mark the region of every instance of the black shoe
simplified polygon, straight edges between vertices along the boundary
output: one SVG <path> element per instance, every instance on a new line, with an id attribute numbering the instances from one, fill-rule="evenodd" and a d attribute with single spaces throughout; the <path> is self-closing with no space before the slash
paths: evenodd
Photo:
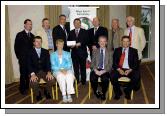
<path id="1" fill-rule="evenodd" d="M 23 95 L 28 95 L 28 91 L 26 90 L 22 91 L 24 90 L 20 90 L 20 93 Z"/>
<path id="2" fill-rule="evenodd" d="M 131 98 L 130 94 L 126 94 L 125 97 L 126 99 L 131 100 Z"/>
<path id="3" fill-rule="evenodd" d="M 44 92 L 46 99 L 51 99 L 51 97 L 50 93 L 45 90 Z"/>
<path id="4" fill-rule="evenodd" d="M 121 99 L 120 98 L 120 96 L 119 95 L 115 95 L 114 99 L 117 100 Z"/>
<path id="5" fill-rule="evenodd" d="M 36 96 L 36 100 L 38 101 L 42 100 L 42 97 L 40 91 L 38 96 Z"/>
<path id="6" fill-rule="evenodd" d="M 98 91 L 94 92 L 94 93 L 98 99 L 99 98 L 101 97 L 101 93 Z"/>
<path id="7" fill-rule="evenodd" d="M 101 96 L 101 100 L 106 100 L 106 98 L 105 94 L 102 94 Z"/>
<path id="8" fill-rule="evenodd" d="M 82 85 L 86 85 L 86 82 L 82 82 L 81 81 Z"/>

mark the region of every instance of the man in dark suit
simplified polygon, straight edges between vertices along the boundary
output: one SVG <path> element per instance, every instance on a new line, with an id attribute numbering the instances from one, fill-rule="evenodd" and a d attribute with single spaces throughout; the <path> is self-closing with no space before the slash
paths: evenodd
<path id="1" fill-rule="evenodd" d="M 98 17 L 94 17 L 96 18 L 93 18 L 93 23 L 94 27 L 88 30 L 89 40 L 89 45 L 88 46 L 90 50 L 90 54 L 92 57 L 92 51 L 97 49 L 98 48 L 99 48 L 98 40 L 99 36 L 106 36 L 108 40 L 108 32 L 107 28 L 100 26 L 100 22 Z"/>
<path id="2" fill-rule="evenodd" d="M 64 49 L 63 47 L 64 50 L 69 52 L 70 50 L 71 49 L 67 47 L 67 41 L 68 37 L 69 29 L 68 30 L 66 26 L 65 28 L 66 20 L 66 16 L 62 14 L 62 15 L 59 16 L 59 25 L 55 26 L 53 29 L 52 35 L 53 37 L 55 52 L 57 49 L 55 44 L 57 39 L 63 39 L 64 43 Z"/>
<path id="3" fill-rule="evenodd" d="M 91 64 L 92 71 L 90 75 L 90 79 L 91 83 L 94 93 L 95 94 L 97 98 L 101 98 L 103 100 L 107 99 L 106 98 L 106 92 L 108 88 L 108 87 L 110 76 L 109 72 L 111 71 L 112 62 L 111 55 L 111 51 L 110 51 L 106 48 L 107 42 L 107 37 L 105 36 L 100 36 L 99 39 L 99 43 L 98 41 L 100 48 L 96 49 L 93 53 L 93 56 Z M 98 91 L 98 78 L 102 79 L 101 80 L 102 88 L 102 93 Z"/>
<path id="4" fill-rule="evenodd" d="M 14 48 L 16 56 L 18 60 L 20 71 L 20 85 L 19 89 L 21 94 L 26 95 L 27 93 L 27 91 L 29 87 L 28 68 L 27 70 L 27 58 L 29 50 L 33 48 L 33 39 L 34 35 L 31 33 L 32 27 L 32 21 L 30 19 L 26 19 L 24 22 L 24 30 L 18 33 L 17 34 L 15 40 Z"/>
<path id="5" fill-rule="evenodd" d="M 125 98 L 130 99 L 130 95 L 132 90 L 138 82 L 139 78 L 139 74 L 138 67 L 139 66 L 138 61 L 138 56 L 137 49 L 130 47 L 130 40 L 129 36 L 123 36 L 122 39 L 122 45 L 123 47 L 116 48 L 113 55 L 113 69 L 111 81 L 113 85 L 113 87 L 115 94 L 115 99 L 119 99 L 122 94 L 120 87 L 120 85 L 118 81 L 119 78 L 123 76 L 123 77 L 127 77 L 131 79 L 130 83 L 127 86 L 124 90 L 125 94 Z"/>
<path id="6" fill-rule="evenodd" d="M 81 23 L 80 19 L 76 18 L 74 21 L 74 27 L 76 28 L 70 31 L 68 41 L 76 41 L 76 45 L 75 46 L 71 46 L 72 51 L 71 55 L 73 63 L 74 70 L 75 74 L 75 76 L 78 82 L 79 82 L 79 71 L 81 74 L 81 81 L 83 85 L 86 83 L 86 59 L 88 55 L 87 52 L 87 48 L 86 48 L 88 41 L 88 35 L 86 30 L 81 28 Z"/>
<path id="7" fill-rule="evenodd" d="M 47 81 L 46 87 L 47 87 L 43 94 L 45 94 L 47 99 L 49 99 L 51 98 L 50 94 L 51 92 L 51 88 L 55 82 L 55 81 L 52 75 L 51 74 L 51 67 L 49 51 L 43 48 L 41 48 L 42 40 L 43 39 L 39 36 L 35 36 L 33 41 L 34 47 L 29 53 L 28 60 L 28 67 L 30 78 L 30 86 L 34 89 L 36 97 L 37 102 L 38 101 L 42 99 L 41 92 L 39 88 L 39 82 L 41 77 L 46 83 Z"/>

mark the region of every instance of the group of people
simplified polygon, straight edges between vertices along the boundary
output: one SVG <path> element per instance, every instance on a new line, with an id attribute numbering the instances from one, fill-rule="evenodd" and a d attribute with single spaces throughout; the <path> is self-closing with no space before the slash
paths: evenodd
<path id="1" fill-rule="evenodd" d="M 122 94 L 118 80 L 120 77 L 125 76 L 131 79 L 131 81 L 127 88 L 124 90 L 126 99 L 130 99 L 130 94 L 132 90 L 138 90 L 140 87 L 140 71 L 139 67 L 142 57 L 142 52 L 145 46 L 146 42 L 143 29 L 134 25 L 135 21 L 134 17 L 128 16 L 126 19 L 127 28 L 124 30 L 120 28 L 118 19 L 112 19 L 112 30 L 108 30 L 108 29 L 100 25 L 100 21 L 98 17 L 93 18 L 93 22 L 94 27 L 90 29 L 86 30 L 81 27 L 81 20 L 77 17 L 73 22 L 75 28 L 70 31 L 66 26 L 66 16 L 62 14 L 59 17 L 59 24 L 52 29 L 50 28 L 49 19 L 45 17 L 42 21 L 42 25 L 41 28 L 35 31 L 35 35 L 31 33 L 32 27 L 32 22 L 29 18 L 24 21 L 24 30 L 18 33 L 17 33 L 14 47 L 16 56 L 18 60 L 20 68 L 20 87 L 19 89 L 21 94 L 27 95 L 29 84 L 35 92 L 37 102 L 42 99 L 41 91 L 39 88 L 39 82 L 42 77 L 46 82 L 46 88 L 44 92 L 47 99 L 51 99 L 51 88 L 55 83 L 56 80 L 59 85 L 62 95 L 63 102 L 72 102 L 72 97 L 71 95 L 75 93 L 73 85 L 75 79 L 84 86 L 86 85 L 86 60 L 88 56 L 87 47 L 88 47 L 90 52 L 91 58 L 91 68 L 90 79 L 91 85 L 95 95 L 99 99 L 105 100 L 109 81 L 111 80 L 114 90 L 115 95 L 114 99 L 119 99 Z M 98 90 L 98 78 L 101 78 L 102 91 Z M 68 46 L 67 43 L 69 41 L 74 41 L 77 43 L 74 45 Z"/>

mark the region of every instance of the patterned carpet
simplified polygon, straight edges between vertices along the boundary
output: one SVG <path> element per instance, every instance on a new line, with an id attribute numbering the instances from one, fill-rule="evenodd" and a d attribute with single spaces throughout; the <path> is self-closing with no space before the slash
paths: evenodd
<path id="1" fill-rule="evenodd" d="M 91 93 L 91 97 L 89 100 L 88 95 L 88 83 L 85 85 L 80 84 L 78 85 L 78 89 L 79 95 L 77 99 L 75 95 L 71 96 L 73 97 L 73 101 L 72 104 L 154 104 L 155 102 L 155 62 L 150 62 L 146 63 L 142 63 L 141 66 L 141 86 L 140 90 L 136 92 L 134 90 L 133 100 L 126 100 L 124 97 L 124 95 L 121 96 L 121 99 L 117 100 L 115 100 L 114 101 L 113 96 L 111 100 L 108 99 L 108 97 L 107 95 L 107 99 L 104 101 L 97 99 L 94 94 Z M 26 96 L 20 94 L 18 88 L 20 83 L 16 82 L 15 83 L 9 84 L 5 86 L 5 103 L 8 104 L 30 104 L 31 102 L 31 98 L 30 93 Z M 41 101 L 37 102 L 34 100 L 35 103 L 42 104 L 63 104 L 60 91 L 59 89 L 59 100 L 46 100 L 44 96 L 43 99 Z M 114 97 L 114 94 L 113 95 Z"/>

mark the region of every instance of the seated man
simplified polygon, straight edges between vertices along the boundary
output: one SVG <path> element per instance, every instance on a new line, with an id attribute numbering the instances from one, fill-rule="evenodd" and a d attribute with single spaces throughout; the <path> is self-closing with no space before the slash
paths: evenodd
<path id="1" fill-rule="evenodd" d="M 55 81 L 52 75 L 51 74 L 51 69 L 49 51 L 43 48 L 41 48 L 42 40 L 43 39 L 39 36 L 35 36 L 33 42 L 34 48 L 31 50 L 30 51 L 28 58 L 28 68 L 30 76 L 30 87 L 32 87 L 34 89 L 36 97 L 37 102 L 38 101 L 42 99 L 41 92 L 39 88 L 39 82 L 41 77 L 47 84 L 46 83 L 46 87 L 47 87 L 44 93 L 45 93 L 46 99 L 50 99 L 51 98 L 50 94 L 51 92 L 51 88 L 55 82 Z"/>
<path id="2" fill-rule="evenodd" d="M 123 36 L 122 39 L 122 47 L 116 48 L 113 55 L 113 72 L 111 77 L 111 81 L 113 85 L 113 87 L 115 94 L 115 98 L 113 99 L 120 99 L 120 97 L 122 94 L 118 80 L 121 77 L 127 77 L 131 79 L 130 83 L 127 86 L 124 90 L 125 94 L 125 98 L 130 99 L 130 95 L 132 90 L 133 89 L 135 84 L 136 84 L 139 77 L 138 66 L 138 56 L 137 49 L 129 47 L 130 45 L 130 40 L 129 36 Z"/>
<path id="3" fill-rule="evenodd" d="M 74 81 L 75 78 L 73 73 L 72 70 L 72 62 L 71 55 L 70 53 L 63 50 L 64 42 L 62 39 L 58 39 L 56 40 L 56 44 L 57 50 L 55 52 L 51 53 L 51 68 L 53 71 L 54 78 L 55 76 L 57 80 L 61 91 L 62 92 L 63 100 L 64 103 L 68 102 L 72 102 L 72 99 L 71 94 L 74 94 L 75 93 L 73 85 Z"/>
<path id="4" fill-rule="evenodd" d="M 93 59 L 92 57 L 91 67 L 92 71 L 90 75 L 90 79 L 91 83 L 94 93 L 95 94 L 97 98 L 101 98 L 103 100 L 107 99 L 105 95 L 108 88 L 108 87 L 110 76 L 109 72 L 110 72 L 112 64 L 111 53 L 106 47 L 107 43 L 107 37 L 105 36 L 100 36 L 98 42 L 98 43 L 100 47 L 101 48 L 96 49 L 93 53 Z M 98 78 L 101 78 L 102 89 L 102 93 L 97 90 L 98 84 Z"/>

